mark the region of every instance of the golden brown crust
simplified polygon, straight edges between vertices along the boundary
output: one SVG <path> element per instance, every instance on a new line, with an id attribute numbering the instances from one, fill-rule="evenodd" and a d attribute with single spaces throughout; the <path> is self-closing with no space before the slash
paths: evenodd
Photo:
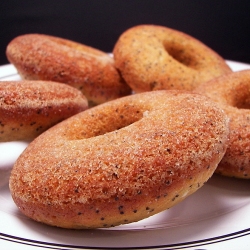
<path id="1" fill-rule="evenodd" d="M 27 140 L 31 140 L 43 132 L 50 127 L 63 120 L 88 108 L 88 104 L 87 100 L 81 92 L 74 88 L 61 83 L 40 81 L 0 81 L 0 141 Z"/>
<path id="2" fill-rule="evenodd" d="M 228 120 L 224 112 L 204 96 L 174 91 L 154 91 L 121 98 L 106 103 L 87 110 L 58 124 L 44 133 L 33 141 L 19 158 L 15 164 L 10 177 L 10 191 L 15 202 L 22 212 L 32 219 L 51 225 L 68 228 L 88 228 L 109 227 L 140 220 L 173 206 L 197 190 L 210 178 L 224 154 L 226 149 L 228 133 Z"/>
<path id="3" fill-rule="evenodd" d="M 6 52 L 7 57 L 10 63 L 14 64 L 20 74 L 24 79 L 35 80 L 47 80 L 66 83 L 82 91 L 89 101 L 91 106 L 97 104 L 123 96 L 130 94 L 131 90 L 121 77 L 114 65 L 113 59 L 108 54 L 93 48 L 75 42 L 60 38 L 41 34 L 27 34 L 15 38 L 8 44 Z"/>
<path id="4" fill-rule="evenodd" d="M 114 48 L 113 52 L 116 66 L 120 71 L 125 80 L 135 92 L 139 92 L 163 89 L 171 89 L 192 90 L 200 83 L 229 72 L 231 71 L 224 59 L 211 49 L 196 39 L 188 35 L 178 31 L 165 27 L 153 25 L 140 25 L 131 28 L 124 32 L 119 38 Z"/>
<path id="5" fill-rule="evenodd" d="M 244 71 L 234 72 L 205 83 L 198 87 L 195 91 L 205 95 L 220 104 L 221 108 L 223 108 L 230 119 L 230 134 L 229 145 L 225 155 L 219 165 L 216 171 L 218 173 L 227 176 L 248 179 L 250 179 L 250 107 L 250 70 L 242 70 Z"/>

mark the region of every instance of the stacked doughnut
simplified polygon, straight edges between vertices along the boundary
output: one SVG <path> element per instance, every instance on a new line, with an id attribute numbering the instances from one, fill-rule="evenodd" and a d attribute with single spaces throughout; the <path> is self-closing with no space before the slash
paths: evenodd
<path id="1" fill-rule="evenodd" d="M 125 83 L 114 66 L 114 61 L 108 54 L 91 47 L 61 38 L 40 34 L 28 34 L 26 35 L 18 36 L 9 43 L 7 47 L 6 54 L 8 59 L 17 69 L 22 78 L 28 80 L 42 80 L 66 83 L 80 90 L 85 95 L 89 102 L 89 106 L 93 106 L 131 93 L 131 91 L 127 84 Z"/>
<path id="2" fill-rule="evenodd" d="M 90 228 L 109 227 L 141 220 L 175 205 L 199 189 L 212 175 L 225 152 L 229 134 L 228 119 L 224 112 L 213 102 L 201 95 L 177 91 L 166 91 L 162 90 L 137 94 L 117 99 L 97 106 L 80 113 L 54 126 L 35 139 L 26 149 L 16 162 L 12 171 L 10 181 L 10 190 L 13 198 L 19 209 L 27 216 L 37 221 L 51 225 L 66 228 Z"/>
<path id="3" fill-rule="evenodd" d="M 0 142 L 23 140 L 32 140 L 43 132 L 57 123 L 88 108 L 88 102 L 84 95 L 76 89 L 67 85 L 60 83 L 44 81 L 0 81 Z"/>
<path id="4" fill-rule="evenodd" d="M 233 74 L 223 58 L 198 40 L 184 33 L 161 26 L 147 25 L 140 25 L 125 31 L 119 38 L 113 49 L 114 58 L 96 49 L 64 39 L 45 35 L 31 34 L 18 37 L 11 41 L 7 48 L 7 57 L 16 67 L 21 76 L 25 79 L 53 81 L 61 82 L 81 91 L 88 100 L 91 107 L 53 126 L 32 141 L 15 163 L 10 179 L 10 189 L 13 199 L 21 211 L 27 216 L 37 221 L 54 226 L 73 229 L 109 227 L 141 220 L 175 205 L 196 191 L 216 172 L 221 173 L 224 166 L 218 167 L 226 152 L 232 132 L 229 112 L 221 102 L 213 101 L 205 88 L 199 86 Z M 242 104 L 239 100 L 235 105 L 248 106 L 247 101 Z M 249 176 L 244 169 L 243 175 Z M 246 139 L 245 146 L 249 144 Z"/>
<path id="5" fill-rule="evenodd" d="M 234 72 L 212 80 L 206 83 L 201 84 L 195 91 L 209 97 L 220 105 L 220 106 L 226 113 L 230 119 L 230 130 L 229 145 L 224 157 L 216 170 L 217 173 L 227 176 L 246 179 L 250 179 L 250 107 L 250 70 L 244 70 L 242 71 Z"/>
<path id="6" fill-rule="evenodd" d="M 122 34 L 115 45 L 113 52 L 115 60 L 115 65 L 120 71 L 127 84 L 136 92 L 150 91 L 164 89 L 169 89 L 192 90 L 197 87 L 200 83 L 230 72 L 231 70 L 226 63 L 225 60 L 214 51 L 196 39 L 179 31 L 165 27 L 152 25 L 140 25 L 129 29 Z"/>

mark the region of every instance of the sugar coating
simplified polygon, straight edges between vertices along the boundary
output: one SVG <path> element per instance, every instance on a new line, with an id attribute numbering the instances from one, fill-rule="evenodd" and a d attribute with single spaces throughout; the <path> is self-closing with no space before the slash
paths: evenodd
<path id="1" fill-rule="evenodd" d="M 216 172 L 227 176 L 248 179 L 250 178 L 250 109 L 250 70 L 242 70 L 244 71 L 234 72 L 210 81 L 199 86 L 195 91 L 203 94 L 209 97 L 213 100 L 217 102 L 226 113 L 230 119 L 230 136 L 229 145 L 225 155 L 217 168 Z"/>
<path id="2" fill-rule="evenodd" d="M 11 174 L 10 181 L 10 188 L 13 199 L 21 211 L 30 218 L 51 225 L 68 228 L 87 228 L 110 227 L 143 219 L 173 206 L 200 188 L 212 175 L 225 152 L 228 139 L 228 120 L 224 112 L 206 97 L 196 94 L 174 91 L 154 91 L 129 96 L 117 99 L 84 111 L 68 119 L 48 130 L 32 142 L 17 161 Z"/>
<path id="3" fill-rule="evenodd" d="M 169 89 L 192 90 L 202 82 L 207 81 L 231 71 L 223 58 L 210 48 L 196 39 L 182 32 L 161 26 L 153 25 L 138 25 L 127 30 L 118 38 L 113 51 L 115 61 L 115 65 L 120 71 L 127 84 L 136 92 L 140 92 L 164 89 Z"/>
<path id="4" fill-rule="evenodd" d="M 65 39 L 41 34 L 26 34 L 15 38 L 8 44 L 6 54 L 9 61 L 17 68 L 18 72 L 24 79 L 31 80 L 47 80 L 66 83 L 82 91 L 89 101 L 90 105 L 91 106 L 130 94 L 131 90 L 121 77 L 120 75 L 114 66 L 113 58 L 108 55 L 108 54 L 91 47 Z"/>
<path id="5" fill-rule="evenodd" d="M 0 81 L 0 141 L 31 140 L 43 132 L 50 127 L 67 118 L 88 108 L 88 103 L 86 98 L 81 92 L 74 88 L 60 83 L 45 81 Z"/>

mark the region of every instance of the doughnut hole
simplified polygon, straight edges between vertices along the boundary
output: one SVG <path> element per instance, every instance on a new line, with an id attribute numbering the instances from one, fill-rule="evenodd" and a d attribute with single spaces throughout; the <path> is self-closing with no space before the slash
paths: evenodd
<path id="1" fill-rule="evenodd" d="M 133 104 L 127 104 L 118 108 L 114 106 L 110 107 L 111 106 L 105 106 L 98 107 L 99 112 L 93 112 L 92 109 L 86 110 L 86 115 L 83 117 L 91 117 L 97 122 L 90 124 L 89 123 L 88 119 L 82 119 L 81 123 L 74 124 L 74 127 L 69 128 L 65 129 L 65 136 L 70 140 L 78 140 L 85 139 L 102 135 L 125 127 L 130 125 L 143 118 L 143 115 L 147 114 L 147 111 L 143 112 L 141 107 L 137 106 Z M 91 126 L 91 130 L 89 129 Z"/>
<path id="2" fill-rule="evenodd" d="M 164 40 L 163 43 L 164 48 L 169 55 L 173 57 L 173 59 L 174 59 L 183 65 L 193 69 L 197 69 L 198 68 L 197 65 L 199 65 L 199 58 L 197 58 L 195 51 L 194 53 L 194 48 L 188 44 L 187 44 L 185 49 L 184 50 L 183 44 L 177 41 L 172 42 Z"/>
<path id="3" fill-rule="evenodd" d="M 243 81 L 241 82 L 231 90 L 229 96 L 228 94 L 228 98 L 232 98 L 231 99 L 228 100 L 228 104 L 239 109 L 250 109 L 250 80 L 246 80 L 248 81 Z"/>
<path id="4" fill-rule="evenodd" d="M 242 71 L 231 73 L 204 83 L 198 87 L 195 91 L 199 93 L 204 94 L 212 99 L 217 102 L 224 105 L 229 106 L 240 109 L 250 109 L 250 69 Z"/>

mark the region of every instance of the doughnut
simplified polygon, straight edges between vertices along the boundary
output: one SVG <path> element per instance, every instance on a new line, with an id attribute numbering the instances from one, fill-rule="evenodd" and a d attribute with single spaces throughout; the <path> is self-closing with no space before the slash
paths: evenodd
<path id="1" fill-rule="evenodd" d="M 0 142 L 14 141 L 19 140 L 31 140 L 55 124 L 67 118 L 88 108 L 87 98 L 78 90 L 65 84 L 55 82 L 23 80 L 24 81 L 0 81 Z"/>
<path id="2" fill-rule="evenodd" d="M 48 35 L 38 34 L 26 34 L 14 38 L 8 45 L 6 51 L 6 55 L 10 63 L 14 65 L 22 78 L 28 80 L 46 80 L 66 83 L 82 91 L 89 101 L 89 106 L 93 106 L 132 93 L 129 87 L 124 81 L 114 66 L 114 61 L 112 57 L 105 53 L 94 48 L 65 39 Z"/>
<path id="3" fill-rule="evenodd" d="M 10 190 L 14 201 L 22 213 L 36 221 L 57 227 L 79 229 L 110 227 L 141 220 L 175 205 L 200 188 L 212 175 L 226 150 L 229 132 L 228 119 L 224 112 L 214 103 L 204 96 L 197 94 L 172 90 L 160 90 L 131 95 L 102 104 L 86 110 L 54 126 L 32 141 L 17 160 L 11 173 L 10 180 Z"/>
<path id="4" fill-rule="evenodd" d="M 226 176 L 246 179 L 250 179 L 250 107 L 250 70 L 241 70 L 243 71 L 233 72 L 227 75 L 222 76 L 218 78 L 202 84 L 194 91 L 207 96 L 219 104 L 228 116 L 230 120 L 230 129 L 229 144 L 226 153 L 215 172 Z"/>
<path id="5" fill-rule="evenodd" d="M 140 25 L 131 28 L 124 32 L 118 39 L 113 49 L 113 53 L 115 61 L 115 65 L 120 71 L 122 76 L 130 87 L 137 93 L 147 91 L 167 89 L 192 90 L 203 81 L 207 81 L 215 77 L 222 75 L 231 71 L 224 59 L 211 49 L 196 39 L 182 32 L 161 26 L 153 25 Z"/>

